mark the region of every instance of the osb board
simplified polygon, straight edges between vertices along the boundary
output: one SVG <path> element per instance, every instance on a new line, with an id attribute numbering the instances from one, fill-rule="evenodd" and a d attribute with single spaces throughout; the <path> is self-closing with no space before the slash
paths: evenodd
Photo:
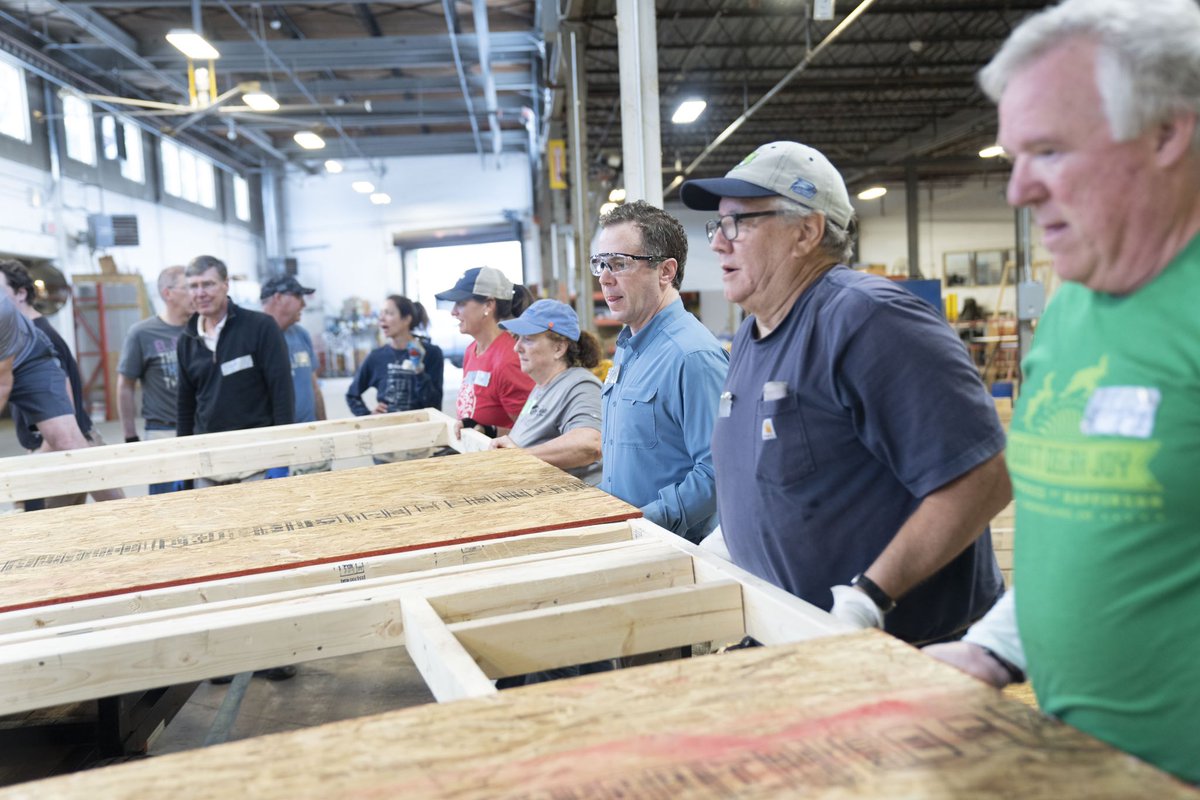
<path id="1" fill-rule="evenodd" d="M 0 791 L 0 798 L 231 798 L 455 798 L 459 800 L 675 800 L 679 798 L 923 798 L 1024 798 L 1034 800 L 1197 797 L 1168 776 L 1044 716 L 882 634 L 865 632 L 780 647 L 745 650 L 505 691 L 484 699 L 424 706 L 33 783 Z"/>
<path id="2" fill-rule="evenodd" d="M 635 508 L 529 455 L 512 449 L 482 452 L 138 498 L 19 515 L 6 519 L 3 554 L 0 558 L 0 612 L 58 602 L 485 539 L 575 525 L 624 520 L 641 515 Z"/>

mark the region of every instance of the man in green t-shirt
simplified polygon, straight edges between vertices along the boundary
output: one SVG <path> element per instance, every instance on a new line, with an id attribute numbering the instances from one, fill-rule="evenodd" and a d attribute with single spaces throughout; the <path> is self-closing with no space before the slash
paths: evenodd
<path id="1" fill-rule="evenodd" d="M 1014 161 L 1007 195 L 1012 204 L 1031 208 L 1063 284 L 1041 322 L 1024 368 L 1024 390 L 1015 410 L 1007 455 L 1017 506 L 1014 581 L 1016 588 L 959 643 L 929 647 L 928 651 L 999 687 L 1027 670 L 1044 711 L 1190 782 L 1200 782 L 1200 306 L 1200 8 L 1194 0 L 1069 0 L 1024 21 L 981 75 L 982 88 L 999 103 L 999 141 Z"/>

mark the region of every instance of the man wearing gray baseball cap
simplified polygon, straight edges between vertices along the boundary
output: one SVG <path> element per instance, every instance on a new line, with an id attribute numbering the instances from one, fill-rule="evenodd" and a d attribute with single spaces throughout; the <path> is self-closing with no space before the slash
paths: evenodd
<path id="1" fill-rule="evenodd" d="M 918 643 L 954 637 L 990 608 L 1004 590 L 986 524 L 1012 496 L 1002 453 L 1006 441 L 991 400 L 961 342 L 930 305 L 889 280 L 849 269 L 855 215 L 841 174 L 820 151 L 796 142 L 775 142 L 761 146 L 722 178 L 689 181 L 681 186 L 681 200 L 690 208 L 717 211 L 706 232 L 722 268 L 725 297 L 743 307 L 748 315 L 736 335 L 712 442 L 721 530 L 736 564 L 857 626 L 882 628 L 905 640 Z"/>

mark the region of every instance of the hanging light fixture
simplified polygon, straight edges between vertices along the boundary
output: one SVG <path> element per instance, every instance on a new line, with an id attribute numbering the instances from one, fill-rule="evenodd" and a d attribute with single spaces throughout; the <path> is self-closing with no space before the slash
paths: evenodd
<path id="1" fill-rule="evenodd" d="M 887 192 L 886 187 L 880 186 L 875 186 L 865 189 L 857 194 L 858 199 L 863 200 L 874 200 L 883 197 Z"/>
<path id="2" fill-rule="evenodd" d="M 325 140 L 313 131 L 300 131 L 293 135 L 294 140 L 301 148 L 312 150 L 325 148 Z"/>
<path id="3" fill-rule="evenodd" d="M 202 35 L 191 29 L 172 29 L 166 35 L 165 39 L 187 57 L 194 60 L 214 60 L 220 58 L 220 53 Z"/>

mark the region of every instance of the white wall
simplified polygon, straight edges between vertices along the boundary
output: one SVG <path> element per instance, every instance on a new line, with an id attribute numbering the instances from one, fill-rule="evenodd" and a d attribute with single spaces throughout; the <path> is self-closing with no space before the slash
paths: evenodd
<path id="1" fill-rule="evenodd" d="M 100 271 L 96 258 L 107 253 L 115 259 L 120 272 L 142 274 L 157 311 L 161 304 L 154 291 L 158 273 L 167 266 L 185 263 L 196 255 L 208 253 L 226 260 L 232 274 L 257 278 L 261 249 L 261 237 L 244 227 L 207 220 L 150 202 L 121 195 L 98 186 L 67 178 L 61 183 L 61 207 L 56 206 L 50 173 L 34 167 L 0 158 L 0 250 L 19 256 L 49 259 L 70 280 L 73 274 L 94 274 Z M 140 245 L 90 253 L 87 243 L 77 244 L 71 240 L 87 231 L 88 213 L 133 214 L 138 217 Z M 72 313 L 69 305 L 50 319 L 72 347 L 75 341 Z"/>
<path id="2" fill-rule="evenodd" d="M 524 154 L 506 154 L 500 157 L 471 155 L 389 159 L 370 162 L 386 169 L 382 179 L 365 161 L 344 160 L 345 172 L 337 174 L 288 173 L 284 190 L 285 239 L 289 256 L 297 257 L 300 280 L 319 290 L 311 305 L 315 312 L 336 316 L 348 297 L 363 297 L 376 305 L 386 294 L 401 290 L 401 262 L 392 237 L 404 232 L 495 224 L 504 220 L 504 211 L 513 211 L 526 224 L 526 283 L 540 282 L 540 260 L 531 218 L 532 195 L 528 159 Z M 373 206 L 366 196 L 351 190 L 352 180 L 369 180 L 392 197 L 391 205 Z"/>

